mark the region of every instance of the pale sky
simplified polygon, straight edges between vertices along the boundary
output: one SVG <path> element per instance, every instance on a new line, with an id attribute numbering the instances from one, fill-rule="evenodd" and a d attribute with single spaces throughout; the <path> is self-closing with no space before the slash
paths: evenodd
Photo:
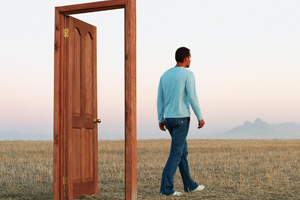
<path id="1" fill-rule="evenodd" d="M 246 121 L 253 121 L 258 117 L 270 124 L 286 122 L 300 123 L 300 0 L 253 0 L 249 1 L 229 0 L 180 0 L 137 0 L 137 83 L 138 135 L 138 139 L 159 138 L 169 138 L 168 132 L 161 132 L 158 128 L 156 109 L 157 90 L 159 79 L 163 72 L 176 65 L 174 55 L 177 48 L 183 46 L 190 48 L 192 56 L 190 70 L 194 72 L 196 79 L 196 87 L 202 114 L 206 124 L 203 129 L 198 130 L 195 114 L 190 115 L 192 120 L 188 138 L 196 139 L 223 132 L 242 124 Z M 0 0 L 1 43 L 0 48 L 0 131 L 18 131 L 24 134 L 38 134 L 53 135 L 53 130 L 54 16 L 54 7 L 89 2 L 76 0 L 27 1 L 15 0 L 8 1 Z M 99 139 L 124 139 L 124 10 L 116 10 L 77 15 L 73 16 L 97 26 L 98 54 L 98 115 L 102 121 L 99 131 Z"/>

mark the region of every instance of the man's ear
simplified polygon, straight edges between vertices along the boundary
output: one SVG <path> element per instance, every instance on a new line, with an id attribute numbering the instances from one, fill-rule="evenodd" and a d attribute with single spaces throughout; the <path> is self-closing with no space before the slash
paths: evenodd
<path id="1" fill-rule="evenodd" d="M 184 60 L 184 62 L 188 62 L 188 57 L 185 57 Z"/>

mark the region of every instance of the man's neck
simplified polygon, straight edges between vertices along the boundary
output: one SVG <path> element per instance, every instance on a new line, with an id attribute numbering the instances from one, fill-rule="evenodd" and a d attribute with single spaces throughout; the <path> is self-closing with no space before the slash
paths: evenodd
<path id="1" fill-rule="evenodd" d="M 176 66 L 174 67 L 182 67 L 186 68 L 186 65 L 185 67 L 184 63 L 177 62 Z"/>

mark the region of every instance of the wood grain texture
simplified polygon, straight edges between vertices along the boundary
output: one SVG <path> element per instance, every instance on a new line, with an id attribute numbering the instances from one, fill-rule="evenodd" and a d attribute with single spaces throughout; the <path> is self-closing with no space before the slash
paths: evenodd
<path id="1" fill-rule="evenodd" d="M 72 133 L 74 138 L 72 146 L 78 148 L 74 148 L 73 155 L 73 171 L 75 172 L 73 176 L 73 182 L 80 183 L 81 173 L 80 167 L 81 161 L 81 142 L 82 133 L 81 129 L 77 128 L 73 128 L 73 133 Z"/>
<path id="2" fill-rule="evenodd" d="M 95 172 L 94 168 L 98 168 L 98 152 L 98 145 L 94 145 L 93 141 L 97 141 L 97 130 L 93 120 L 97 118 L 97 99 L 93 97 L 98 94 L 92 89 L 97 87 L 97 76 L 94 75 L 97 66 L 93 58 L 95 56 L 93 49 L 96 48 L 96 43 L 93 39 L 97 38 L 96 37 L 95 27 L 82 21 L 72 17 L 66 17 L 67 26 L 69 29 L 69 36 L 66 40 L 66 67 L 67 71 L 66 76 L 66 157 L 66 175 L 68 178 L 68 184 L 66 187 L 66 199 L 75 199 L 80 198 L 84 195 L 93 195 L 98 193 L 98 173 L 93 173 Z M 80 95 L 75 98 L 74 95 Z M 77 57 L 81 58 L 79 61 Z M 73 105 L 75 102 L 76 106 Z M 79 50 L 75 48 L 80 48 Z"/>
<path id="3" fill-rule="evenodd" d="M 99 118 L 98 117 L 98 113 L 97 98 L 98 98 L 97 93 L 98 95 L 97 88 L 97 82 L 93 82 L 93 89 L 92 87 L 93 93 L 93 106 L 96 118 L 95 119 Z M 98 194 L 98 159 L 96 161 L 94 158 L 93 163 L 94 169 L 93 173 L 96 174 L 97 177 L 96 178 L 97 182 L 94 186 L 93 190 L 97 192 L 94 194 Z M 94 140 L 92 142 L 93 146 L 98 146 L 98 132 L 93 132 L 93 136 Z M 96 80 L 97 80 L 97 66 L 94 66 L 93 69 L 93 79 Z M 98 148 L 93 148 L 93 154 L 97 156 L 98 157 Z M 94 45 L 97 46 L 97 37 L 95 37 L 94 36 L 93 41 Z M 93 33 L 97 36 L 97 28 L 95 27 L 93 27 Z M 97 48 L 93 48 L 93 55 L 97 55 Z M 97 56 L 93 56 L 93 63 L 97 63 Z M 95 124 L 95 129 L 98 131 L 98 123 Z"/>
<path id="4" fill-rule="evenodd" d="M 73 115 L 75 115 L 80 116 L 81 112 L 80 107 L 81 109 L 81 90 L 80 86 L 81 80 L 81 58 L 80 54 L 81 44 L 81 39 L 82 37 L 78 29 L 75 29 L 73 33 L 70 34 L 74 35 L 74 74 L 74 76 L 73 74 L 75 80 L 79 80 L 77 81 L 75 81 L 73 85 Z"/>
<path id="5" fill-rule="evenodd" d="M 124 8 L 128 0 L 112 0 L 110 1 L 104 1 L 89 3 L 72 5 L 59 7 L 56 7 L 59 12 L 64 15 L 76 14 L 83 13 L 93 12 L 100 11 L 110 10 Z"/>
<path id="6" fill-rule="evenodd" d="M 137 198 L 137 168 L 136 170 L 137 162 L 137 148 L 136 133 L 137 129 L 136 122 L 136 0 L 128 0 L 125 7 L 125 183 L 125 199 L 136 200 Z"/>
<path id="7" fill-rule="evenodd" d="M 75 149 L 73 149 L 74 145 L 80 142 L 74 140 L 81 137 L 73 137 L 73 100 L 73 76 L 74 68 L 74 61 L 75 57 L 74 52 L 75 52 L 74 45 L 75 47 L 74 38 L 74 30 L 69 27 L 73 27 L 73 20 L 70 20 L 70 17 L 65 17 L 65 27 L 69 28 L 69 37 L 65 38 L 66 52 L 66 61 L 65 65 L 66 69 L 66 73 L 65 77 L 66 81 L 66 94 L 65 98 L 67 103 L 65 108 L 66 112 L 65 117 L 66 124 L 65 125 L 66 129 L 65 144 L 66 145 L 65 150 L 65 176 L 67 176 L 68 182 L 67 186 L 65 188 L 66 199 L 74 199 L 73 194 L 73 185 L 72 183 L 74 179 L 74 175 L 73 170 L 74 172 L 73 159 L 73 153 Z M 81 136 L 81 129 L 79 129 L 77 133 Z M 79 109 L 81 114 L 82 110 Z M 81 63 L 79 67 L 81 69 Z M 81 168 L 78 165 L 77 168 Z M 80 162 L 76 162 L 80 164 Z"/>
<path id="8" fill-rule="evenodd" d="M 64 199 L 64 190 L 62 182 L 64 171 L 64 134 L 64 101 L 64 69 L 63 65 L 64 59 L 64 43 L 62 42 L 63 34 L 63 14 L 62 16 L 56 8 L 55 10 L 55 31 L 54 54 L 54 120 L 54 127 L 53 150 L 53 199 L 56 200 L 60 199 Z"/>
<path id="9" fill-rule="evenodd" d="M 91 115 L 92 117 L 93 111 L 93 99 L 92 97 L 94 93 L 93 92 L 93 54 L 92 49 L 93 45 L 93 41 L 90 34 L 88 33 L 87 33 L 84 38 L 85 42 L 84 52 L 85 60 L 85 84 L 85 91 L 90 91 L 85 94 L 85 115 Z"/>
<path id="10" fill-rule="evenodd" d="M 62 180 L 65 175 L 65 159 L 66 153 L 65 148 L 66 144 L 65 137 L 65 131 L 66 123 L 65 119 L 66 109 L 66 93 L 65 88 L 66 82 L 65 78 L 66 72 L 66 68 L 65 63 L 66 59 L 66 55 L 65 49 L 66 45 L 64 41 L 64 36 L 63 31 L 65 20 L 65 16 L 61 15 L 60 16 L 61 31 L 60 36 L 61 45 L 60 54 L 60 65 L 61 75 L 60 79 L 61 95 L 61 101 L 60 99 L 61 104 L 60 106 L 61 112 L 60 121 L 61 125 L 60 130 L 60 136 L 61 140 L 60 145 L 60 179 L 59 177 L 60 183 L 60 189 L 61 189 L 60 193 L 61 199 L 64 199 L 65 197 L 63 182 Z"/>
<path id="11" fill-rule="evenodd" d="M 59 179 L 59 143 L 60 137 L 59 139 L 60 126 L 59 122 L 60 112 L 60 86 L 59 81 L 60 77 L 60 73 L 59 69 L 60 65 L 59 61 L 60 55 L 59 57 L 60 47 L 60 19 L 59 21 L 60 16 L 59 12 L 55 9 L 55 36 L 54 41 L 55 39 L 54 46 L 54 105 L 53 132 L 53 198 L 54 200 L 58 200 L 59 198 L 59 184 L 60 186 Z"/>

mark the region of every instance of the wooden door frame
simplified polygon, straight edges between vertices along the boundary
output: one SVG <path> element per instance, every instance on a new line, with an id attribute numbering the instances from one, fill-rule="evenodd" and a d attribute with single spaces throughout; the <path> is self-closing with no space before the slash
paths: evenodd
<path id="1" fill-rule="evenodd" d="M 136 137 L 137 133 L 136 116 L 136 0 L 108 0 L 110 1 L 105 1 L 57 7 L 55 9 L 55 32 L 54 55 L 54 114 L 53 159 L 53 200 L 64 199 L 64 188 L 63 184 L 64 168 L 64 145 L 65 119 L 65 99 L 66 95 L 64 90 L 65 86 L 65 54 L 64 29 L 64 19 L 67 15 L 93 12 L 117 9 L 125 9 L 125 53 L 124 57 L 125 61 L 125 199 L 137 199 L 137 173 L 136 169 L 137 161 L 137 144 Z"/>

